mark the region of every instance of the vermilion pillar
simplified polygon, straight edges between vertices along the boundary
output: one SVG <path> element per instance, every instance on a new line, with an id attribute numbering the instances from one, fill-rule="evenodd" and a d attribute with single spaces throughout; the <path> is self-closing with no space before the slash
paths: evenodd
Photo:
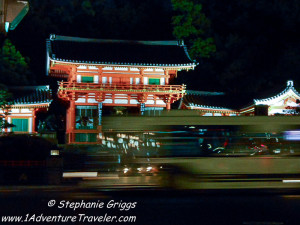
<path id="1" fill-rule="evenodd" d="M 8 122 L 8 111 L 6 108 L 4 111 L 4 116 L 5 122 Z M 7 127 L 3 130 L 6 132 L 8 132 L 8 128 Z"/>
<path id="2" fill-rule="evenodd" d="M 36 124 L 36 109 L 33 109 L 32 112 L 32 133 L 36 133 L 36 128 L 35 130 Z"/>
<path id="3" fill-rule="evenodd" d="M 75 121 L 76 123 L 75 119 L 76 121 L 75 112 L 75 102 L 76 101 L 72 100 L 70 102 L 70 110 L 69 108 L 70 112 L 69 110 L 70 116 L 69 114 L 70 118 L 70 131 L 74 131 L 75 129 Z"/>
<path id="4" fill-rule="evenodd" d="M 75 100 L 70 100 L 70 104 L 67 115 L 68 114 L 67 118 L 68 116 L 67 127 L 67 131 L 69 135 L 68 138 L 68 142 L 70 143 L 74 142 L 74 137 L 73 133 L 75 129 L 76 125 L 75 127 L 76 120 L 75 113 Z"/>
<path id="5" fill-rule="evenodd" d="M 169 103 L 166 103 L 166 109 L 169 110 L 171 109 L 171 103 L 167 102 Z"/>

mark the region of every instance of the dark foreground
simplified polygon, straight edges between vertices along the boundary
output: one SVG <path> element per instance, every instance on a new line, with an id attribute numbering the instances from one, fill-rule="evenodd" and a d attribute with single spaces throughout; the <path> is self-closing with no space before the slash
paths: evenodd
<path id="1" fill-rule="evenodd" d="M 283 191 L 257 190 L 245 190 L 239 191 L 235 190 L 199 191 L 175 191 L 161 190 L 152 188 L 110 189 L 84 188 L 78 188 L 70 186 L 34 187 L 21 187 L 15 186 L 11 187 L 2 188 L 0 192 L 0 215 L 2 220 L 0 224 L 119 224 L 160 225 L 175 225 L 199 224 L 208 225 L 228 225 L 236 224 L 243 225 L 265 225 L 300 224 L 300 190 Z M 48 216 L 54 216 L 59 217 L 73 216 L 75 221 L 61 222 L 53 222 L 41 221 Z M 100 215 L 107 221 L 109 221 L 109 216 L 119 218 L 132 219 L 132 222 L 124 222 L 118 221 L 110 222 L 92 222 L 93 219 L 99 219 Z M 22 216 L 23 222 L 3 222 L 3 216 Z M 48 205 L 50 200 L 55 200 L 55 205 L 51 207 Z M 91 203 L 98 203 L 97 207 L 89 208 Z M 80 208 L 74 209 L 76 204 L 81 204 Z"/>

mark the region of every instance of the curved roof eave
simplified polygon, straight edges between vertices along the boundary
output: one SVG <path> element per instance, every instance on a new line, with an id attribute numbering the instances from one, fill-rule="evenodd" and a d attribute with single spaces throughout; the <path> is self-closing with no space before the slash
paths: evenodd
<path id="1" fill-rule="evenodd" d="M 294 88 L 293 83 L 292 81 L 288 81 L 288 84 L 286 88 L 281 92 L 275 96 L 269 98 L 261 99 L 254 99 L 254 103 L 257 105 L 258 104 L 266 104 L 271 101 L 273 102 L 276 101 L 281 100 L 279 99 L 288 93 L 288 92 L 292 92 L 295 95 L 300 98 L 300 93 Z"/>
<path id="2" fill-rule="evenodd" d="M 196 63 L 178 64 L 162 64 L 142 63 L 128 63 L 112 62 L 108 62 L 92 61 L 72 60 L 67 59 L 53 58 L 49 57 L 50 61 L 52 61 L 61 63 L 79 64 L 77 65 L 84 64 L 94 65 L 109 66 L 118 66 L 125 67 L 129 66 L 142 67 L 166 67 L 182 69 L 194 69 L 197 65 Z"/>
<path id="3" fill-rule="evenodd" d="M 195 107 L 200 108 L 206 110 L 217 110 L 230 111 L 235 112 L 235 110 L 227 108 L 220 107 L 210 106 L 205 105 L 201 105 L 190 103 L 189 103 L 188 107 Z"/>

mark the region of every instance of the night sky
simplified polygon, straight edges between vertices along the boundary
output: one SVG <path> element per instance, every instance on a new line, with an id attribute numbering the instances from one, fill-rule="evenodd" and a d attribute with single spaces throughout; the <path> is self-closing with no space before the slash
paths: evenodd
<path id="1" fill-rule="evenodd" d="M 300 23 L 300 1 L 294 0 L 194 0 L 195 3 L 201 3 L 203 7 L 202 11 L 210 21 L 209 26 L 205 31 L 205 35 L 213 37 L 216 45 L 216 53 L 212 54 L 210 58 L 196 58 L 199 63 L 195 71 L 181 72 L 176 82 L 180 84 L 185 83 L 188 89 L 203 91 L 221 91 L 226 93 L 230 102 L 237 105 L 246 105 L 254 98 L 269 97 L 273 94 L 284 89 L 288 79 L 293 79 L 296 87 L 300 87 L 299 73 L 300 69 L 300 37 L 299 33 Z M 8 37 L 24 57 L 30 58 L 31 83 L 44 84 L 51 82 L 45 75 L 46 60 L 46 46 L 45 42 L 51 33 L 62 35 L 95 38 L 135 40 L 166 40 L 175 39 L 172 33 L 172 17 L 178 13 L 174 11 L 170 0 L 99 0 L 95 1 L 63 0 L 30 0 L 30 11 L 16 29 L 9 32 Z"/>

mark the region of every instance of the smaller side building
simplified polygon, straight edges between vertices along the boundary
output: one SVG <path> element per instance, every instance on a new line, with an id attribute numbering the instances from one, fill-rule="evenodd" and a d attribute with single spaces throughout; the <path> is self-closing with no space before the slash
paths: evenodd
<path id="1" fill-rule="evenodd" d="M 269 116 L 280 115 L 292 115 L 299 114 L 299 110 L 300 96 L 299 92 L 295 89 L 293 80 L 289 80 L 288 82 L 287 80 L 287 86 L 283 91 L 276 95 L 268 98 L 260 99 L 254 99 L 254 106 L 264 106 L 269 110 L 267 111 Z"/>
<path id="2" fill-rule="evenodd" d="M 13 93 L 14 98 L 4 109 L 0 109 L 0 113 L 6 121 L 10 124 L 15 125 L 12 127 L 3 128 L 2 132 L 27 133 L 37 133 L 36 127 L 37 127 L 36 121 L 36 117 L 37 113 L 43 111 L 47 111 L 52 101 L 52 94 L 49 86 L 24 86 L 20 87 L 12 87 L 8 90 Z"/>
<path id="3" fill-rule="evenodd" d="M 179 109 L 197 110 L 201 116 L 234 116 L 239 115 L 239 111 L 226 106 L 227 97 L 226 97 L 225 93 L 221 92 L 215 92 L 199 91 L 187 90 L 185 95 L 181 100 L 179 107 Z"/>
<path id="4" fill-rule="evenodd" d="M 246 116 L 263 115 L 267 116 L 284 115 L 295 115 L 300 113 L 300 93 L 295 89 L 293 80 L 289 80 L 285 89 L 279 93 L 267 98 L 259 99 L 254 99 L 252 104 L 250 104 L 246 107 L 239 109 L 228 108 L 220 105 L 228 104 L 230 99 L 226 99 L 225 93 L 217 92 L 209 92 L 191 91 L 187 91 L 187 94 L 184 96 L 180 105 L 180 109 L 200 110 L 200 115 L 205 116 Z"/>

